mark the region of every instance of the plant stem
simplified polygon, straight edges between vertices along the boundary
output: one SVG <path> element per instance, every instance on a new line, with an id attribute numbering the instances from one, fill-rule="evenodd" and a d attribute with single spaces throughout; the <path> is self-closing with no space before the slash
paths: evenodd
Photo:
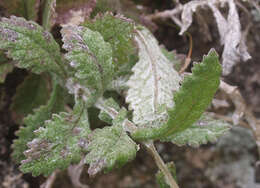
<path id="1" fill-rule="evenodd" d="M 52 20 L 55 14 L 56 0 L 45 0 L 44 3 L 43 17 L 42 24 L 45 30 L 49 31 L 51 28 L 52 24 Z"/>
<path id="2" fill-rule="evenodd" d="M 166 165 L 163 161 L 159 154 L 158 153 L 155 147 L 154 146 L 153 142 L 148 142 L 150 143 L 143 143 L 146 147 L 149 152 L 153 157 L 153 158 L 155 161 L 158 167 L 164 175 L 165 179 L 166 179 L 166 181 L 171 188 L 179 188 L 179 187 L 174 179 Z"/>

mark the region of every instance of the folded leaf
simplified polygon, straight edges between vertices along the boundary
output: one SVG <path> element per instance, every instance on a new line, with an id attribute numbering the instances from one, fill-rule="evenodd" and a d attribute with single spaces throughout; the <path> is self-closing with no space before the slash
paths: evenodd
<path id="1" fill-rule="evenodd" d="M 49 97 L 48 84 L 46 79 L 45 79 L 41 76 L 33 74 L 32 74 L 28 76 L 27 76 L 23 82 L 24 83 L 20 84 L 16 90 L 16 94 L 13 98 L 13 102 L 11 106 L 11 109 L 15 114 L 18 119 L 16 119 L 17 123 L 22 118 L 33 112 L 33 109 L 38 108 L 38 107 L 47 103 Z"/>
<path id="2" fill-rule="evenodd" d="M 118 115 L 113 121 L 113 126 L 109 127 L 105 127 L 102 129 L 95 129 L 91 135 L 89 135 L 89 143 L 87 147 L 88 154 L 86 155 L 85 162 L 90 165 L 88 171 L 89 175 L 95 175 L 103 169 L 107 171 L 111 170 L 115 167 L 121 167 L 127 162 L 135 158 L 136 153 L 138 149 L 138 147 L 135 142 L 131 139 L 123 129 L 122 125 L 126 115 L 126 110 L 121 110 Z"/>
<path id="3" fill-rule="evenodd" d="M 112 50 L 110 44 L 104 41 L 104 40 L 100 33 L 91 30 L 85 27 L 81 26 L 67 26 L 62 29 L 63 42 L 64 42 L 63 48 L 67 50 L 66 59 L 70 61 L 70 65 L 75 69 L 75 75 L 76 79 L 70 81 L 73 83 L 68 87 L 72 88 L 74 84 L 75 88 L 81 87 L 85 90 L 86 98 L 87 105 L 90 105 L 94 102 L 93 97 L 96 98 L 100 96 L 105 90 L 107 86 L 111 81 L 113 77 L 114 69 L 114 65 L 112 61 Z M 76 87 L 75 82 L 79 82 L 80 86 Z M 72 91 L 73 94 L 77 92 Z"/>
<path id="4" fill-rule="evenodd" d="M 135 50 L 134 41 L 134 22 L 131 20 L 126 18 L 121 15 L 117 15 L 115 16 L 114 17 L 112 13 L 107 13 L 103 15 L 100 15 L 102 14 L 97 15 L 93 21 L 89 21 L 84 23 L 84 27 L 85 26 L 94 31 L 98 31 L 103 37 L 105 41 L 110 43 L 113 51 L 113 61 L 115 62 L 116 70 L 121 65 L 129 62 L 132 54 L 134 54 Z"/>
<path id="5" fill-rule="evenodd" d="M 26 154 L 27 159 L 22 161 L 20 168 L 24 173 L 32 172 L 32 176 L 37 176 L 41 174 L 48 175 L 56 169 L 66 169 L 69 165 L 73 163 L 77 163 L 81 160 L 82 156 L 82 142 L 81 138 L 86 137 L 90 132 L 87 112 L 84 104 L 78 104 L 74 109 L 72 113 L 68 113 L 62 112 L 58 114 L 53 114 L 51 120 L 45 121 L 45 126 L 40 128 L 35 131 L 37 137 L 27 144 L 30 149 L 24 152 L 25 156 Z"/>
<path id="6" fill-rule="evenodd" d="M 129 89 L 127 93 L 126 100 L 129 104 L 129 109 L 133 111 L 133 122 L 139 126 L 158 127 L 166 120 L 167 116 L 167 112 L 166 107 L 171 108 L 174 106 L 173 97 L 173 93 L 178 90 L 179 87 L 180 77 L 173 67 L 171 62 L 165 57 L 160 48 L 157 41 L 149 31 L 145 28 L 141 28 L 141 30 L 137 30 L 137 34 L 136 38 L 135 38 L 139 48 L 139 60 L 132 70 L 133 74 L 127 83 Z"/>
<path id="7" fill-rule="evenodd" d="M 108 114 L 103 110 L 101 110 L 98 116 L 100 120 L 101 120 L 107 123 L 112 124 L 112 120 L 113 120 L 109 114 Z M 105 101 L 105 106 L 107 106 L 107 108 L 115 109 L 117 111 L 121 110 L 120 109 L 119 105 L 112 99 L 114 98 L 110 98 L 106 100 Z"/>
<path id="8" fill-rule="evenodd" d="M 19 163 L 20 161 L 25 159 L 25 157 L 23 153 L 27 148 L 26 144 L 30 141 L 32 141 L 35 137 L 33 131 L 37 129 L 43 125 L 45 121 L 51 118 L 52 113 L 57 113 L 63 110 L 64 108 L 64 89 L 59 86 L 59 85 L 55 84 L 50 98 L 47 104 L 39 107 L 39 108 L 35 110 L 33 114 L 28 115 L 23 121 L 24 121 L 25 127 L 20 127 L 20 128 L 16 133 L 19 139 L 15 139 L 13 145 L 12 144 L 13 150 L 12 157 Z"/>
<path id="9" fill-rule="evenodd" d="M 208 55 L 204 57 L 202 63 L 198 64 L 195 64 L 192 70 L 192 75 L 185 77 L 181 87 L 174 95 L 174 100 L 175 106 L 168 110 L 168 122 L 157 128 L 141 128 L 131 135 L 136 139 L 141 140 L 167 138 L 167 137 L 182 131 L 186 129 L 199 119 L 202 114 L 210 104 L 213 97 L 220 83 L 221 67 L 218 60 L 218 56 L 215 50 L 211 50 Z"/>
<path id="10" fill-rule="evenodd" d="M 61 61 L 60 49 L 58 44 L 55 41 L 52 36 L 49 32 L 43 30 L 43 28 L 36 23 L 32 21 L 27 21 L 23 18 L 12 16 L 10 19 L 6 18 L 2 18 L 0 22 L 0 49 L 7 51 L 7 56 L 12 59 L 19 62 L 15 64 L 20 68 L 24 68 L 29 69 L 33 72 L 38 74 L 45 71 L 50 71 L 60 75 L 64 74 L 62 65 L 60 65 Z"/>
<path id="11" fill-rule="evenodd" d="M 201 118 L 190 127 L 186 129 L 185 130 L 172 135 L 162 141 L 170 141 L 175 144 L 179 146 L 189 145 L 190 146 L 194 147 L 198 147 L 202 144 L 206 144 L 209 142 L 216 142 L 218 138 L 227 132 L 231 127 L 229 124 L 221 120 L 216 120 L 211 117 L 208 115 L 203 115 Z"/>

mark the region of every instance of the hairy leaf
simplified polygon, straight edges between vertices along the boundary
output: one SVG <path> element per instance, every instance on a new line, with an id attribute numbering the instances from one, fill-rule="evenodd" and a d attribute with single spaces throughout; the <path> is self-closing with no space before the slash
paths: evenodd
<path id="1" fill-rule="evenodd" d="M 162 171 L 159 170 L 156 174 L 156 180 L 159 185 L 160 188 L 170 188 L 170 187 L 166 182 L 165 178 L 164 177 L 164 173 L 163 175 Z M 176 182 L 177 180 L 176 173 L 176 169 L 174 164 L 175 163 L 171 162 L 166 164 L 171 174 L 175 180 Z"/>
<path id="2" fill-rule="evenodd" d="M 50 99 L 47 104 L 42 106 L 35 110 L 33 114 L 28 115 L 23 121 L 24 121 L 25 127 L 21 127 L 16 134 L 19 138 L 14 140 L 14 144 L 12 146 L 14 150 L 12 154 L 12 157 L 18 162 L 25 159 L 25 157 L 23 153 L 27 148 L 26 144 L 35 138 L 33 131 L 37 129 L 43 125 L 45 121 L 51 118 L 52 113 L 57 113 L 63 110 L 64 108 L 64 92 L 63 88 L 62 88 L 56 84 L 55 83 Z"/>
<path id="3" fill-rule="evenodd" d="M 141 128 L 131 135 L 136 139 L 139 140 L 166 138 L 171 135 L 182 131 L 186 129 L 199 119 L 202 114 L 206 109 L 210 103 L 220 83 L 221 67 L 219 63 L 218 56 L 215 50 L 211 50 L 208 55 L 204 57 L 202 63 L 198 64 L 195 64 L 192 70 L 192 75 L 185 77 L 181 87 L 174 95 L 174 100 L 175 106 L 168 110 L 168 122 L 157 128 Z"/>
<path id="4" fill-rule="evenodd" d="M 126 110 L 121 110 L 118 115 L 113 121 L 113 126 L 109 127 L 105 127 L 102 129 L 95 129 L 93 133 L 89 137 L 89 143 L 87 147 L 87 151 L 90 152 L 86 155 L 85 162 L 90 164 L 88 171 L 89 175 L 95 175 L 103 169 L 107 171 L 111 170 L 115 167 L 121 167 L 127 162 L 135 158 L 136 153 L 138 149 L 138 147 L 135 143 L 127 134 L 123 129 L 122 125 L 126 115 Z"/>
<path id="5" fill-rule="evenodd" d="M 2 18 L 0 24 L 0 49 L 7 51 L 7 56 L 12 59 L 18 62 L 16 65 L 20 68 L 24 68 L 29 69 L 33 72 L 38 74 L 45 71 L 50 71 L 60 75 L 64 74 L 63 73 L 63 67 L 60 65 L 61 61 L 60 49 L 58 44 L 55 41 L 52 36 L 49 32 L 43 30 L 43 28 L 36 23 L 31 21 L 27 21 L 23 18 L 13 16 L 12 15 L 10 19 L 6 18 Z"/>
<path id="6" fill-rule="evenodd" d="M 85 99 L 88 105 L 90 105 L 94 102 L 93 98 L 97 99 L 96 98 L 102 94 L 105 90 L 107 86 L 111 81 L 113 77 L 114 69 L 114 65 L 112 61 L 112 50 L 110 44 L 104 41 L 103 37 L 99 33 L 82 26 L 67 26 L 62 29 L 63 40 L 64 44 L 63 46 L 68 52 L 65 57 L 70 61 L 70 65 L 75 69 L 75 75 L 76 79 L 79 83 L 79 85 L 76 85 L 75 80 L 70 80 L 71 84 L 68 82 L 69 88 L 71 93 L 76 93 L 79 87 L 83 90 L 86 95 Z"/>
<path id="7" fill-rule="evenodd" d="M 86 137 L 90 132 L 88 117 L 84 103 L 76 105 L 72 113 L 68 113 L 62 112 L 58 114 L 53 114 L 51 120 L 45 121 L 45 126 L 38 129 L 39 130 L 34 131 L 37 137 L 27 144 L 30 149 L 24 152 L 25 156 L 26 154 L 27 159 L 22 161 L 22 164 L 20 168 L 24 173 L 32 172 L 33 177 L 41 174 L 48 175 L 56 169 L 64 169 L 68 167 L 71 163 L 77 163 L 81 160 L 82 156 L 82 142 L 85 142 L 80 138 Z"/>
<path id="8" fill-rule="evenodd" d="M 32 110 L 42 105 L 46 104 L 47 101 L 49 97 L 48 84 L 46 79 L 45 79 L 41 76 L 33 74 L 32 74 L 28 76 L 27 76 L 22 84 L 16 89 L 16 93 L 14 97 L 13 98 L 13 102 L 11 106 L 11 109 L 19 119 L 21 119 L 34 111 Z"/>
<path id="9" fill-rule="evenodd" d="M 85 22 L 84 25 L 85 26 L 94 31 L 98 31 L 103 37 L 105 41 L 110 43 L 113 51 L 113 60 L 115 64 L 116 68 L 116 70 L 118 70 L 120 65 L 128 63 L 130 61 L 131 55 L 135 53 L 135 47 L 133 42 L 134 36 L 134 24 L 131 20 L 126 18 L 121 15 L 117 15 L 115 16 L 114 17 L 112 13 L 107 13 L 103 15 L 100 14 L 92 21 Z"/>
<path id="10" fill-rule="evenodd" d="M 185 130 L 172 135 L 165 139 L 163 140 L 166 141 L 170 141 L 179 146 L 188 145 L 194 147 L 198 147 L 202 144 L 205 144 L 209 142 L 216 142 L 218 138 L 228 131 L 231 127 L 229 124 L 223 121 L 214 119 L 208 115 L 202 115 L 202 117 L 190 127 L 186 129 Z"/>
<path id="11" fill-rule="evenodd" d="M 133 122 L 139 126 L 144 126 L 157 127 L 161 125 L 163 121 L 167 118 L 167 114 L 166 107 L 171 108 L 175 105 L 172 99 L 174 93 L 179 87 L 180 77 L 173 67 L 170 61 L 165 57 L 160 48 L 156 40 L 150 32 L 146 29 L 142 27 L 142 30 L 137 30 L 137 34 L 136 38 L 135 38 L 139 48 L 139 60 L 132 70 L 133 74 L 127 83 L 129 87 L 126 98 L 126 102 L 130 103 L 129 109 L 133 110 Z"/>

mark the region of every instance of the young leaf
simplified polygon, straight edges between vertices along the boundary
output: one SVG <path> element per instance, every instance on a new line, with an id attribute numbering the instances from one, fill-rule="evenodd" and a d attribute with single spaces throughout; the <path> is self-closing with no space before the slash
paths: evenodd
<path id="1" fill-rule="evenodd" d="M 202 63 L 198 64 L 195 64 L 192 70 L 192 75 L 185 77 L 181 87 L 174 95 L 174 100 L 175 106 L 168 110 L 168 121 L 163 125 L 157 128 L 141 128 L 131 135 L 136 139 L 139 140 L 166 138 L 171 135 L 184 130 L 191 126 L 195 122 L 199 119 L 202 114 L 206 109 L 210 103 L 220 83 L 221 67 L 218 60 L 218 56 L 215 50 L 211 50 L 208 55 L 204 57 Z"/>
<path id="2" fill-rule="evenodd" d="M 49 32 L 43 30 L 43 28 L 36 23 L 31 21 L 27 21 L 23 18 L 13 16 L 12 15 L 10 19 L 6 18 L 2 18 L 0 22 L 0 49 L 7 51 L 7 56 L 12 59 L 19 62 L 15 65 L 21 68 L 31 69 L 34 73 L 38 74 L 46 71 L 50 71 L 55 73 L 59 75 L 63 75 L 64 73 L 62 65 L 60 65 L 61 61 L 60 49 L 58 44 L 55 41 L 52 36 Z"/>
<path id="3" fill-rule="evenodd" d="M 11 106 L 11 110 L 15 112 L 16 116 L 20 119 L 34 111 L 32 110 L 42 105 L 46 104 L 47 101 L 49 97 L 48 85 L 47 80 L 40 76 L 38 75 L 32 74 L 25 78 L 25 79 L 23 83 L 17 88 L 16 93 L 13 99 L 13 102 Z"/>
<path id="4" fill-rule="evenodd" d="M 68 113 L 62 112 L 58 114 L 53 114 L 51 120 L 45 121 L 45 126 L 38 129 L 39 130 L 34 131 L 37 137 L 27 144 L 30 149 L 24 152 L 25 156 L 26 154 L 27 159 L 22 161 L 20 168 L 24 173 L 32 172 L 33 177 L 42 174 L 46 176 L 53 172 L 56 169 L 63 169 L 67 168 L 70 164 L 74 163 L 78 163 L 82 157 L 81 138 L 87 136 L 90 132 L 87 112 L 84 104 L 77 104 L 72 113 Z"/>
<path id="5" fill-rule="evenodd" d="M 87 95 L 86 98 L 87 106 L 94 102 L 93 97 L 96 98 L 100 96 L 105 90 L 107 86 L 111 81 L 113 77 L 114 69 L 114 65 L 112 61 L 112 50 L 110 44 L 104 41 L 103 37 L 99 33 L 82 26 L 67 26 L 62 29 L 63 42 L 64 42 L 63 48 L 67 50 L 66 59 L 70 61 L 70 65 L 75 68 L 75 75 L 76 79 L 81 84 L 76 88 L 82 87 Z M 71 80 L 73 86 L 74 84 L 74 80 Z M 76 93 L 73 90 L 72 93 Z"/>
<path id="6" fill-rule="evenodd" d="M 166 107 L 171 108 L 175 105 L 172 99 L 174 92 L 178 90 L 179 87 L 180 77 L 173 67 L 170 61 L 165 57 L 160 48 L 156 40 L 150 32 L 147 29 L 143 28 L 141 30 L 137 30 L 137 34 L 136 38 L 135 38 L 139 48 L 139 60 L 132 70 L 134 73 L 130 78 L 127 84 L 129 87 L 126 98 L 126 102 L 130 103 L 129 108 L 133 110 L 133 122 L 139 126 L 144 126 L 157 127 L 161 125 L 163 121 L 167 118 Z"/>
<path id="7" fill-rule="evenodd" d="M 106 127 L 102 129 L 96 129 L 89 137 L 89 143 L 87 147 L 87 151 L 90 152 L 86 155 L 85 162 L 91 165 L 88 170 L 88 173 L 92 176 L 104 169 L 108 171 L 112 170 L 115 167 L 121 167 L 127 162 L 135 158 L 136 153 L 138 149 L 138 147 L 135 142 L 131 139 L 123 129 L 122 125 L 126 115 L 126 110 L 121 110 L 118 115 L 113 121 L 113 126 L 109 127 Z"/>
<path id="8" fill-rule="evenodd" d="M 212 118 L 208 115 L 202 115 L 202 117 L 190 127 L 186 129 L 185 130 L 172 135 L 165 139 L 162 140 L 165 141 L 170 141 L 175 144 L 179 146 L 189 145 L 190 146 L 194 147 L 198 147 L 202 144 L 205 144 L 209 142 L 216 142 L 218 138 L 228 131 L 231 127 L 228 123 L 225 122 L 220 120 L 216 120 Z"/>
<path id="9" fill-rule="evenodd" d="M 100 120 L 101 120 L 107 123 L 112 124 L 112 120 L 113 120 L 109 114 L 108 114 L 103 110 L 101 110 L 98 116 Z M 119 105 L 112 99 L 114 98 L 110 98 L 106 100 L 105 103 L 105 104 L 108 108 L 111 107 L 111 109 L 115 109 L 115 110 L 119 111 L 120 109 Z"/>
<path id="10" fill-rule="evenodd" d="M 27 125 L 25 127 L 21 127 L 16 134 L 18 137 L 18 139 L 15 139 L 13 145 L 12 144 L 13 150 L 12 157 L 18 162 L 25 159 L 25 157 L 23 153 L 27 148 L 26 144 L 35 138 L 33 131 L 37 129 L 43 125 L 45 121 L 51 118 L 52 113 L 57 113 L 63 110 L 64 108 L 64 90 L 59 85 L 55 84 L 51 95 L 50 99 L 47 104 L 36 109 L 34 113 L 29 115 L 23 120 L 25 125 Z"/>
<path id="11" fill-rule="evenodd" d="M 165 178 L 164 177 L 164 173 L 163 175 L 162 171 L 159 170 L 156 174 L 156 180 L 160 187 L 161 188 L 170 188 L 170 187 L 166 182 Z M 177 180 L 176 173 L 176 169 L 174 164 L 175 163 L 171 162 L 166 164 L 168 168 L 171 173 L 171 174 L 175 180 L 176 182 Z"/>
<path id="12" fill-rule="evenodd" d="M 113 60 L 115 64 L 116 68 L 117 71 L 119 67 L 120 66 L 129 62 L 131 58 L 131 55 L 135 53 L 135 47 L 133 42 L 134 36 L 134 22 L 120 15 L 113 16 L 113 14 L 111 13 L 105 13 L 107 14 L 101 15 L 102 14 L 97 15 L 93 21 L 88 21 L 84 23 L 84 27 L 85 26 L 94 31 L 98 31 L 103 37 L 105 41 L 110 43 L 113 51 Z"/>

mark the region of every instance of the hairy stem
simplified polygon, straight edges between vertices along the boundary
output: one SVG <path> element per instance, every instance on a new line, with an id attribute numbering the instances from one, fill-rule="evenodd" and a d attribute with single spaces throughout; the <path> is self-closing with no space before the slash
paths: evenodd
<path id="1" fill-rule="evenodd" d="M 158 153 L 153 143 L 154 142 L 149 142 L 151 143 L 143 143 L 146 147 L 149 152 L 152 156 L 154 160 L 156 163 L 156 164 L 161 171 L 163 173 L 167 183 L 171 188 L 179 188 L 179 187 L 174 179 L 166 165 Z"/>

